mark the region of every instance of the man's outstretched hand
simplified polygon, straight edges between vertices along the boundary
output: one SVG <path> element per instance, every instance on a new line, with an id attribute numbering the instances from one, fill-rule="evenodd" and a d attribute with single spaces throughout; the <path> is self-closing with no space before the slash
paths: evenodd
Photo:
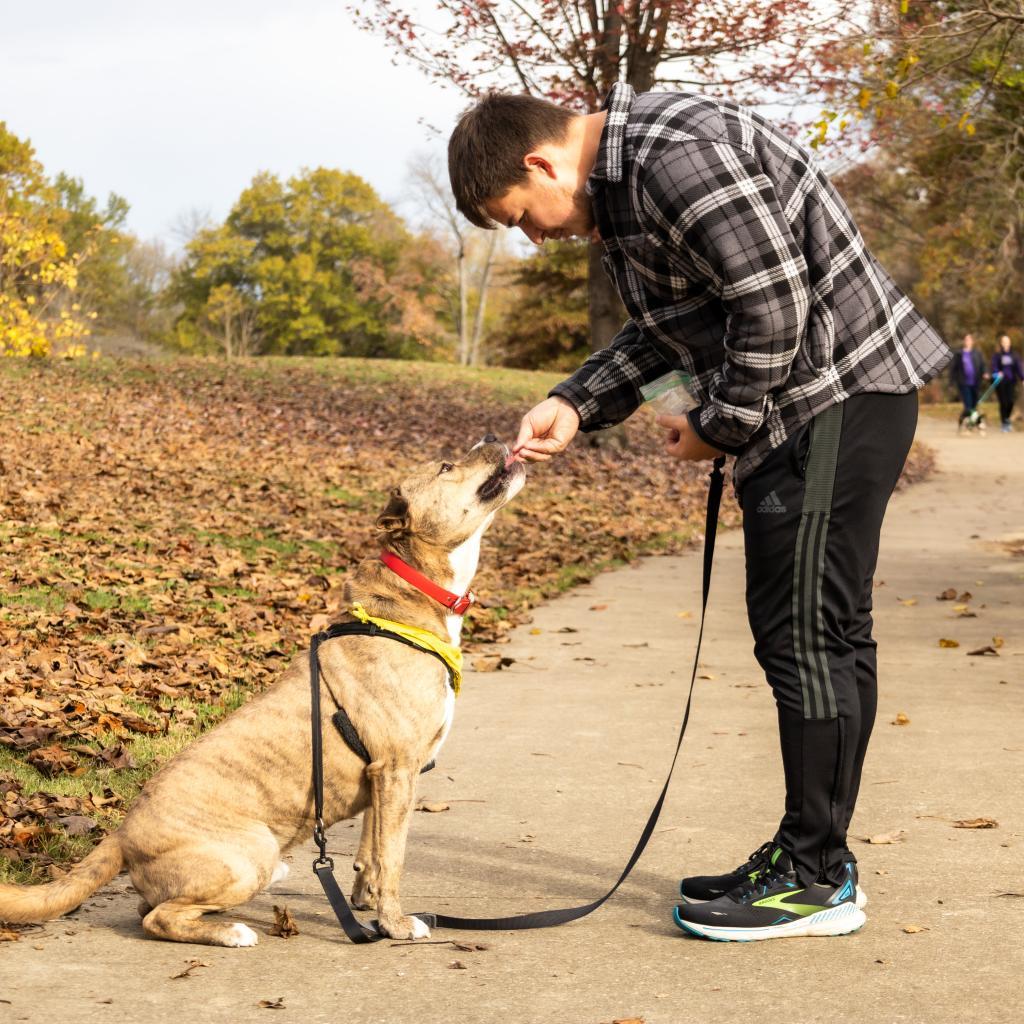
<path id="1" fill-rule="evenodd" d="M 658 425 L 667 429 L 667 435 L 665 439 L 665 452 L 684 461 L 698 461 L 716 458 L 724 453 L 706 444 L 693 429 L 687 416 L 658 415 L 655 420 Z"/>
<path id="2" fill-rule="evenodd" d="M 514 456 L 530 462 L 546 461 L 553 455 L 561 452 L 569 445 L 579 428 L 580 418 L 573 405 L 565 399 L 556 396 L 544 400 L 528 412 L 523 418 L 513 452 Z"/>

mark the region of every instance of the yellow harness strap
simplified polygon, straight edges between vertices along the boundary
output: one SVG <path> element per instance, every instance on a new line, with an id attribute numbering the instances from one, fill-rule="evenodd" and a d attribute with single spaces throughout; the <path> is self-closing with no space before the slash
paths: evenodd
<path id="1" fill-rule="evenodd" d="M 372 623 L 381 628 L 396 633 L 422 649 L 435 652 L 445 661 L 451 674 L 452 685 L 455 695 L 459 695 L 462 679 L 462 653 L 460 648 L 443 640 L 431 631 L 389 620 L 370 616 L 361 604 L 356 601 L 350 609 L 352 615 L 363 623 Z"/>

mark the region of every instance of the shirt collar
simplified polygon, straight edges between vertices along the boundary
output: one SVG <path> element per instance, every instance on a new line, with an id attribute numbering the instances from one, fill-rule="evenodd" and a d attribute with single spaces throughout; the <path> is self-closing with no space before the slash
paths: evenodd
<path id="1" fill-rule="evenodd" d="M 629 112 L 636 94 L 632 86 L 622 83 L 616 83 L 612 87 L 602 106 L 608 113 L 599 143 L 597 156 L 594 167 L 587 181 L 586 190 L 591 196 L 602 182 L 619 183 L 623 177 L 623 152 L 626 126 Z"/>

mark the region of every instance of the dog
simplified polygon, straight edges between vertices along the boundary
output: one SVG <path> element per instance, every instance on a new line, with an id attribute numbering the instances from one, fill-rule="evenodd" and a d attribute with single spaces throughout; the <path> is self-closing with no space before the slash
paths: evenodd
<path id="1" fill-rule="evenodd" d="M 204 916 L 238 906 L 289 873 L 281 855 L 310 836 L 315 822 L 311 776 L 310 679 L 307 653 L 298 656 L 275 683 L 173 759 L 148 781 L 120 827 L 58 881 L 35 886 L 0 885 L 0 922 L 21 923 L 54 919 L 68 912 L 126 868 L 141 899 L 138 909 L 145 932 L 159 939 L 235 947 L 255 946 L 258 935 L 245 924 L 216 921 Z M 422 651 L 384 638 L 356 635 L 326 641 L 320 646 L 321 688 L 334 699 L 322 699 L 325 826 L 364 813 L 352 899 L 361 910 L 376 906 L 380 930 L 395 939 L 426 938 L 430 930 L 422 920 L 402 914 L 398 889 L 420 768 L 435 757 L 450 730 L 454 696 L 445 664 Z M 478 565 L 481 539 L 497 512 L 518 493 L 525 481 L 525 469 L 493 435 L 488 435 L 458 461 L 430 462 L 403 480 L 376 521 L 384 549 L 448 591 L 465 594 Z M 368 615 L 425 629 L 458 646 L 462 618 L 396 574 L 379 559 L 360 561 L 344 591 L 350 607 L 360 604 Z M 346 711 L 372 759 L 368 765 L 352 751 L 331 723 L 334 701 Z"/>

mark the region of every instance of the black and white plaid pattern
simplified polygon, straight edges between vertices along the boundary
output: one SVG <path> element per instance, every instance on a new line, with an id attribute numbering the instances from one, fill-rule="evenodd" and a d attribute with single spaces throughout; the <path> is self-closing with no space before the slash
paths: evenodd
<path id="1" fill-rule="evenodd" d="M 907 393 L 936 375 L 951 357 L 947 346 L 870 254 L 847 208 L 813 155 L 755 112 L 731 103 L 686 93 L 636 93 L 619 83 L 606 100 L 608 115 L 595 167 L 586 185 L 606 252 L 603 258 L 631 317 L 609 347 L 591 356 L 574 375 L 551 390 L 577 406 L 585 432 L 621 422 L 642 403 L 640 387 L 676 367 L 689 375 L 700 407 L 689 416 L 694 428 L 712 446 L 739 456 L 736 473 L 738 483 L 797 428 L 828 407 L 860 392 Z"/>

